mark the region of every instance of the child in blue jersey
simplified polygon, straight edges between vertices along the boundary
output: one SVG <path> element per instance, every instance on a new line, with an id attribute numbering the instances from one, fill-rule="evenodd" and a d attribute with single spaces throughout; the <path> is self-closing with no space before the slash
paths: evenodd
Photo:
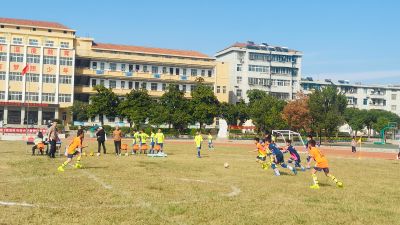
<path id="1" fill-rule="evenodd" d="M 151 142 L 150 147 L 149 154 L 154 154 L 155 139 L 155 135 L 156 136 L 152 130 L 151 132 L 151 136 L 150 134 Z"/>
<path id="2" fill-rule="evenodd" d="M 276 166 L 274 165 L 279 164 L 284 168 L 286 168 L 293 171 L 296 176 L 297 172 L 296 169 L 292 167 L 285 164 L 284 161 L 283 153 L 273 144 L 270 142 L 272 142 L 270 138 L 267 138 L 265 144 L 268 145 L 269 150 L 272 152 L 273 160 L 273 161 L 271 164 L 271 166 L 275 172 L 275 176 L 280 176 L 280 173 Z"/>
<path id="3" fill-rule="evenodd" d="M 210 149 L 214 150 L 214 148 L 212 142 L 212 136 L 210 131 L 208 137 L 209 143 L 208 141 L 208 146 Z"/>
<path id="4" fill-rule="evenodd" d="M 286 140 L 286 142 L 287 148 L 285 152 L 284 150 L 284 153 L 289 152 L 291 156 L 291 158 L 286 162 L 295 164 L 295 167 L 300 167 L 302 172 L 303 172 L 307 169 L 300 165 L 301 159 L 300 161 L 300 157 L 296 150 L 291 144 L 291 140 Z"/>

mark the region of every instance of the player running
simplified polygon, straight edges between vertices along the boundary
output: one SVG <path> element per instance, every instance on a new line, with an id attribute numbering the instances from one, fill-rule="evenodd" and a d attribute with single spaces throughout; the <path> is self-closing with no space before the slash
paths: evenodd
<path id="1" fill-rule="evenodd" d="M 211 134 L 211 132 L 209 132 L 208 139 L 209 140 L 208 145 L 209 149 L 215 150 L 214 149 L 212 141 L 212 137 L 213 138 Z"/>
<path id="2" fill-rule="evenodd" d="M 83 130 L 78 130 L 77 137 L 73 139 L 69 145 L 68 150 L 68 158 L 66 162 L 65 162 L 59 167 L 58 168 L 59 171 L 65 171 L 64 168 L 72 161 L 72 157 L 75 155 L 78 155 L 78 158 L 76 163 L 75 168 L 80 168 L 83 166 L 79 164 L 80 161 L 82 156 L 81 149 L 85 147 L 88 147 L 88 145 L 87 145 L 83 147 L 82 144 L 82 140 L 84 136 Z"/>
<path id="3" fill-rule="evenodd" d="M 247 151 L 249 152 L 247 153 L 258 152 L 258 154 L 256 158 L 256 162 L 261 163 L 263 169 L 268 169 L 268 167 L 266 163 L 265 164 L 267 153 L 266 151 L 260 142 L 259 138 L 254 138 L 254 142 L 256 145 L 256 149 L 251 151 Z"/>
<path id="4" fill-rule="evenodd" d="M 289 152 L 291 156 L 291 158 L 286 162 L 295 164 L 295 167 L 300 167 L 302 172 L 303 172 L 307 169 L 306 168 L 300 165 L 301 160 L 299 155 L 295 148 L 291 145 L 291 140 L 286 140 L 287 149 L 286 150 L 284 153 Z"/>
<path id="5" fill-rule="evenodd" d="M 280 176 L 280 172 L 279 171 L 276 167 L 277 164 L 279 164 L 284 168 L 286 168 L 293 171 L 296 176 L 297 172 L 296 169 L 290 166 L 285 164 L 284 161 L 283 153 L 273 144 L 271 143 L 271 139 L 267 138 L 265 142 L 269 149 L 272 153 L 273 159 L 273 163 L 272 161 L 271 166 L 274 170 L 276 174 L 274 175 L 276 176 Z"/>

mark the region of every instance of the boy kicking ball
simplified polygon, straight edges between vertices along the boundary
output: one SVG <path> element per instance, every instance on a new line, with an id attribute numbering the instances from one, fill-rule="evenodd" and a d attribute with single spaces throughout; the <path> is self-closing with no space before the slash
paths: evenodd
<path id="1" fill-rule="evenodd" d="M 272 145 L 271 140 L 272 139 L 268 138 L 266 140 L 266 146 L 267 144 L 269 149 L 272 153 L 273 161 L 271 164 L 271 166 L 274 170 L 276 174 L 274 175 L 276 176 L 280 176 L 280 172 L 279 171 L 275 166 L 280 164 L 283 168 L 286 168 L 293 171 L 296 176 L 297 172 L 295 168 L 285 164 L 284 161 L 283 153 L 273 144 Z"/>
<path id="2" fill-rule="evenodd" d="M 310 188 L 315 189 L 319 189 L 318 180 L 316 175 L 314 174 L 318 171 L 324 171 L 326 176 L 332 179 L 339 187 L 343 187 L 343 184 L 337 180 L 334 176 L 329 173 L 329 169 L 327 160 L 323 153 L 322 153 L 320 149 L 316 148 L 315 145 L 316 144 L 314 140 L 310 140 L 308 146 L 310 150 L 310 157 L 316 161 L 316 165 L 313 169 L 311 173 L 313 178 L 314 184 L 313 186 L 310 186 Z M 310 160 L 307 166 L 309 167 L 312 160 Z"/>
<path id="3" fill-rule="evenodd" d="M 256 162 L 261 163 L 263 169 L 268 169 L 268 167 L 266 163 L 265 164 L 267 154 L 264 148 L 259 142 L 259 138 L 254 138 L 254 142 L 256 145 L 256 149 L 251 151 L 248 151 L 248 153 L 257 152 L 258 150 L 258 156 L 256 158 Z"/>
<path id="4" fill-rule="evenodd" d="M 80 168 L 83 166 L 79 164 L 80 161 L 82 156 L 81 149 L 85 147 L 88 147 L 88 145 L 82 147 L 82 140 L 84 136 L 83 130 L 78 130 L 77 137 L 70 142 L 68 149 L 68 158 L 66 162 L 65 162 L 59 167 L 58 168 L 59 171 L 65 171 L 64 168 L 66 166 L 72 161 L 72 157 L 75 155 L 78 155 L 78 158 L 76 163 L 75 168 Z"/>

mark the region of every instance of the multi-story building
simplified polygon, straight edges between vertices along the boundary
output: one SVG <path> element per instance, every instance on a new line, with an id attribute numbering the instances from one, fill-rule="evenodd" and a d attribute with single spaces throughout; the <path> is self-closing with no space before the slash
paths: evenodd
<path id="1" fill-rule="evenodd" d="M 282 99 L 292 99 L 296 94 L 299 89 L 299 85 L 301 76 L 301 52 L 289 49 L 285 47 L 273 46 L 263 43 L 259 45 L 250 40 L 245 43 L 236 43 L 223 50 L 219 51 L 215 56 L 218 61 L 229 63 L 229 101 L 235 103 L 243 99 L 248 102 L 246 91 L 253 89 L 259 89 L 276 97 Z"/>
<path id="2" fill-rule="evenodd" d="M 190 51 L 97 43 L 91 38 L 83 38 L 75 37 L 75 31 L 58 23 L 14 19 L 0 18 L 0 118 L 8 124 L 24 124 L 24 118 L 31 119 L 41 125 L 44 120 L 59 118 L 66 122 L 71 121 L 71 116 L 67 114 L 66 108 L 72 105 L 74 100 L 89 102 L 90 95 L 94 94 L 93 86 L 102 83 L 107 87 L 112 87 L 122 100 L 132 89 L 146 88 L 151 96 L 156 100 L 161 97 L 169 83 L 177 83 L 180 89 L 186 92 L 185 97 L 190 98 L 190 92 L 195 86 L 199 77 L 204 78 L 204 83 L 213 87 L 217 97 L 221 101 L 228 101 L 227 87 L 229 80 L 228 63 L 216 62 L 214 58 L 195 51 Z M 21 73 L 23 68 L 29 61 L 31 65 L 31 71 L 24 77 Z M 117 118 L 110 118 L 104 117 L 106 123 L 122 122 Z M 91 122 L 99 122 L 99 117 L 91 118 Z M 29 118 L 26 114 L 29 105 Z M 224 87 L 222 92 L 219 87 Z"/>
<path id="3" fill-rule="evenodd" d="M 390 111 L 399 115 L 400 115 L 400 107 L 398 107 L 397 92 L 400 92 L 400 87 L 397 85 L 363 85 L 357 81 L 355 84 L 349 84 L 349 80 L 339 80 L 339 82 L 333 84 L 337 87 L 339 91 L 343 92 L 347 96 L 348 107 L 357 108 L 361 110 L 364 109 L 368 110 L 373 109 Z M 331 80 L 327 79 L 324 81 L 314 81 L 311 77 L 301 81 L 301 90 L 306 94 L 310 94 L 313 90 L 322 88 L 332 84 Z"/>
<path id="4" fill-rule="evenodd" d="M 5 120 L 7 124 L 23 124 L 26 117 L 40 125 L 45 120 L 56 118 L 67 120 L 66 107 L 70 106 L 73 100 L 74 64 L 75 59 L 74 46 L 75 30 L 57 23 L 14 19 L 0 18 L 0 118 Z M 29 73 L 22 77 L 22 71 L 27 63 L 31 63 L 31 69 Z M 29 110 L 29 118 L 27 115 Z"/>

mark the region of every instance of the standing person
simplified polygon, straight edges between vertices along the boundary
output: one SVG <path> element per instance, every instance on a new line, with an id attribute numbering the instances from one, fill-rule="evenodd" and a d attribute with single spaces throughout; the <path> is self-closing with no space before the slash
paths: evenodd
<path id="1" fill-rule="evenodd" d="M 199 131 L 196 131 L 196 135 L 194 140 L 195 140 L 196 145 L 196 149 L 198 152 L 198 158 L 201 158 L 200 153 L 201 148 L 201 144 L 203 140 L 202 136 L 201 136 Z"/>
<path id="2" fill-rule="evenodd" d="M 114 132 L 113 130 L 114 143 L 115 147 L 116 155 L 120 155 L 121 143 L 121 141 L 123 134 L 121 130 L 119 130 L 119 126 L 117 125 L 115 128 Z"/>
<path id="3" fill-rule="evenodd" d="M 72 161 L 72 157 L 75 155 L 78 155 L 78 158 L 76 163 L 75 168 L 80 168 L 83 166 L 79 164 L 82 156 L 82 149 L 83 147 L 81 142 L 84 135 L 82 128 L 81 130 L 78 130 L 77 137 L 71 141 L 71 142 L 68 147 L 68 158 L 66 162 L 65 162 L 59 167 L 58 168 L 59 171 L 65 171 L 64 168 Z M 88 147 L 87 145 L 84 147 Z"/>
<path id="4" fill-rule="evenodd" d="M 103 146 L 103 151 L 105 155 L 106 153 L 106 149 L 104 144 L 105 140 L 106 133 L 105 132 L 103 128 L 103 127 L 100 126 L 98 129 L 98 132 L 96 133 L 98 144 L 98 153 L 100 153 L 100 149 L 102 144 Z"/>
<path id="5" fill-rule="evenodd" d="M 138 132 L 140 131 L 136 132 L 136 129 L 135 131 L 134 129 L 133 134 L 134 132 L 133 139 L 134 137 L 132 147 L 135 145 L 139 145 L 139 136 Z M 136 154 L 136 150 L 133 150 L 133 154 L 132 152 L 133 155 Z"/>
<path id="6" fill-rule="evenodd" d="M 51 147 L 50 152 L 49 152 L 47 157 L 50 158 L 55 158 L 56 147 L 56 143 L 59 138 L 58 137 L 57 126 L 57 122 L 53 122 L 52 126 L 49 128 L 48 133 L 48 137 L 47 141 L 50 143 Z"/>
<path id="7" fill-rule="evenodd" d="M 212 138 L 213 138 L 211 134 L 211 132 L 209 132 L 208 138 L 209 142 L 208 143 L 208 147 L 213 150 L 214 150 L 213 143 L 212 142 Z"/>
<path id="8" fill-rule="evenodd" d="M 356 143 L 355 138 L 353 138 L 351 144 L 352 149 L 352 153 L 356 153 Z"/>
<path id="9" fill-rule="evenodd" d="M 142 146 L 145 145 L 146 145 L 146 138 L 147 138 L 150 136 L 148 135 L 143 131 L 145 130 L 142 130 L 140 135 L 141 143 L 140 148 L 141 146 L 140 150 L 142 154 Z M 145 151 L 147 150 L 143 150 L 143 154 L 145 154 Z"/>
<path id="10" fill-rule="evenodd" d="M 154 130 L 151 130 L 151 134 L 150 136 L 151 140 L 149 154 L 151 154 L 151 149 L 153 152 L 154 155 L 155 140 L 155 135 L 153 131 Z"/>
<path id="11" fill-rule="evenodd" d="M 162 154 L 163 152 L 163 147 L 164 139 L 164 135 L 161 131 L 161 129 L 158 129 L 158 133 L 156 135 L 156 143 L 158 146 L 159 144 L 161 148 L 160 150 Z"/>
<path id="12" fill-rule="evenodd" d="M 315 189 L 319 189 L 319 186 L 317 176 L 314 174 L 318 171 L 322 171 L 323 170 L 326 176 L 332 179 L 339 187 L 343 187 L 343 184 L 337 180 L 334 176 L 329 173 L 329 169 L 327 160 L 323 153 L 322 154 L 321 150 L 315 147 L 316 144 L 314 140 L 310 140 L 312 141 L 309 141 L 309 146 L 311 159 L 314 159 L 316 162 L 316 164 L 311 173 L 313 178 L 314 184 L 313 186 L 310 186 L 310 188 Z M 307 167 L 310 167 L 311 161 L 311 160 L 308 163 Z"/>
<path id="13" fill-rule="evenodd" d="M 36 155 L 35 154 L 35 150 L 37 149 L 37 145 L 40 143 L 43 143 L 43 136 L 42 132 L 38 132 L 38 134 L 36 138 L 35 136 L 33 143 L 34 141 L 34 145 L 32 149 L 32 156 Z M 43 151 L 44 150 L 40 149 L 41 155 L 43 155 Z"/>

